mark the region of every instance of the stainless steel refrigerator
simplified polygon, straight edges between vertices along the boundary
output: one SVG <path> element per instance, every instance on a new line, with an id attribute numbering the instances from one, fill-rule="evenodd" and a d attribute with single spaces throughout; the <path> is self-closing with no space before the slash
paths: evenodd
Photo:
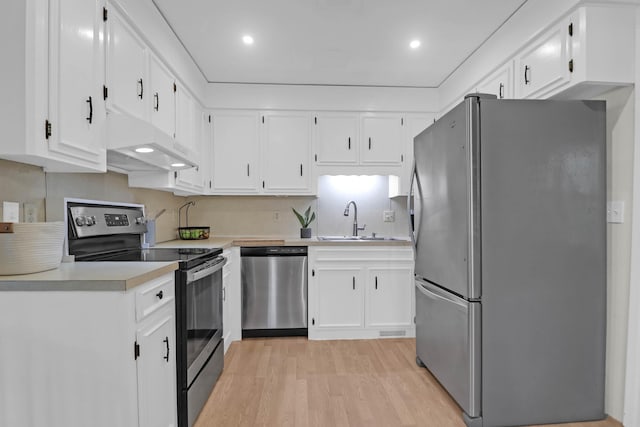
<path id="1" fill-rule="evenodd" d="M 606 288 L 605 103 L 601 101 L 502 100 L 476 94 L 468 98 L 414 138 L 415 166 L 413 188 L 413 236 L 415 240 L 416 338 L 417 364 L 424 364 L 462 408 L 466 424 L 474 426 L 497 426 L 554 423 L 604 418 L 605 334 Z"/>

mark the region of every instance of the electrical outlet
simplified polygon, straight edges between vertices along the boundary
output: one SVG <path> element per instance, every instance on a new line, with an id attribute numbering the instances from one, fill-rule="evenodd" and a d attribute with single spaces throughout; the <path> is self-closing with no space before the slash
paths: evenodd
<path id="1" fill-rule="evenodd" d="M 274 213 L 273 211 L 273 220 L 274 222 L 278 222 L 280 218 L 280 213 L 279 211 L 275 211 Z"/>
<path id="2" fill-rule="evenodd" d="M 8 202 L 4 201 L 3 204 L 3 222 L 7 222 L 18 223 L 19 221 L 19 210 L 20 204 L 16 202 Z"/>
<path id="3" fill-rule="evenodd" d="M 383 221 L 386 222 L 395 222 L 395 211 L 391 210 L 387 211 L 383 211 Z"/>
<path id="4" fill-rule="evenodd" d="M 35 203 L 31 203 L 25 202 L 23 205 L 23 211 L 24 219 L 23 217 L 24 222 L 29 223 L 33 223 L 38 221 L 38 211 L 37 206 Z"/>
<path id="5" fill-rule="evenodd" d="M 608 201 L 607 204 L 607 223 L 624 223 L 624 201 Z"/>

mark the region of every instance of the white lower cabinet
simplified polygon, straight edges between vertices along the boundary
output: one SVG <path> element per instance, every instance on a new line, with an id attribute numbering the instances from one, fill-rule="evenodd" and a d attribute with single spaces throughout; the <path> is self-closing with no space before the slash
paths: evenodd
<path id="1" fill-rule="evenodd" d="M 362 300 L 363 292 L 363 269 L 358 267 L 351 267 L 339 265 L 333 266 L 329 265 L 325 267 L 319 267 L 315 269 L 315 279 L 313 284 L 315 291 L 315 314 L 312 318 L 311 328 L 360 328 L 364 325 Z"/>
<path id="2" fill-rule="evenodd" d="M 233 341 L 241 340 L 241 286 L 240 277 L 241 273 L 240 262 L 240 247 L 234 247 L 224 250 L 223 256 L 228 260 L 223 268 L 223 327 L 224 349 L 225 353 Z"/>
<path id="3" fill-rule="evenodd" d="M 309 339 L 349 339 L 415 336 L 414 319 L 413 274 L 413 254 L 409 246 L 383 246 L 359 247 L 337 246 L 310 246 L 309 251 Z"/>
<path id="4" fill-rule="evenodd" d="M 169 273 L 127 291 L 50 291 L 2 292 L 0 305 L 0 426 L 94 427 L 173 427 L 177 426 L 174 273 Z M 89 289 L 94 285 L 88 283 L 84 288 Z"/>
<path id="5" fill-rule="evenodd" d="M 395 327 L 400 326 L 411 327 L 413 323 L 412 296 L 413 287 L 405 284 L 412 284 L 412 278 L 413 268 L 409 266 L 391 266 L 383 268 L 372 267 L 367 269 L 366 292 L 366 313 L 365 326 L 370 327 Z"/>

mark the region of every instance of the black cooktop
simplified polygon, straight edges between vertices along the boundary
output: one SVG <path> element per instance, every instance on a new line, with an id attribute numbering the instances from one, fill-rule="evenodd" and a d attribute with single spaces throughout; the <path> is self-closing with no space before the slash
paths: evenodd
<path id="1" fill-rule="evenodd" d="M 218 248 L 150 248 L 148 249 L 133 249 L 122 251 L 92 255 L 87 257 L 83 257 L 81 261 L 121 261 L 144 262 L 166 262 L 177 261 L 183 264 L 189 264 L 189 268 L 193 264 L 210 259 L 222 253 L 222 249 Z"/>

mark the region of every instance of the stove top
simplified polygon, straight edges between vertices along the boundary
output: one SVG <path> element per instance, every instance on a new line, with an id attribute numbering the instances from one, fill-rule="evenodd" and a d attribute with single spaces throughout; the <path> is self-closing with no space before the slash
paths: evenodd
<path id="1" fill-rule="evenodd" d="M 218 248 L 150 248 L 148 249 L 133 249 L 103 254 L 97 254 L 84 257 L 79 261 L 100 261 L 141 262 L 166 262 L 177 261 L 181 263 L 181 268 L 185 266 L 189 268 L 199 263 L 219 255 L 222 253 L 222 249 Z"/>

